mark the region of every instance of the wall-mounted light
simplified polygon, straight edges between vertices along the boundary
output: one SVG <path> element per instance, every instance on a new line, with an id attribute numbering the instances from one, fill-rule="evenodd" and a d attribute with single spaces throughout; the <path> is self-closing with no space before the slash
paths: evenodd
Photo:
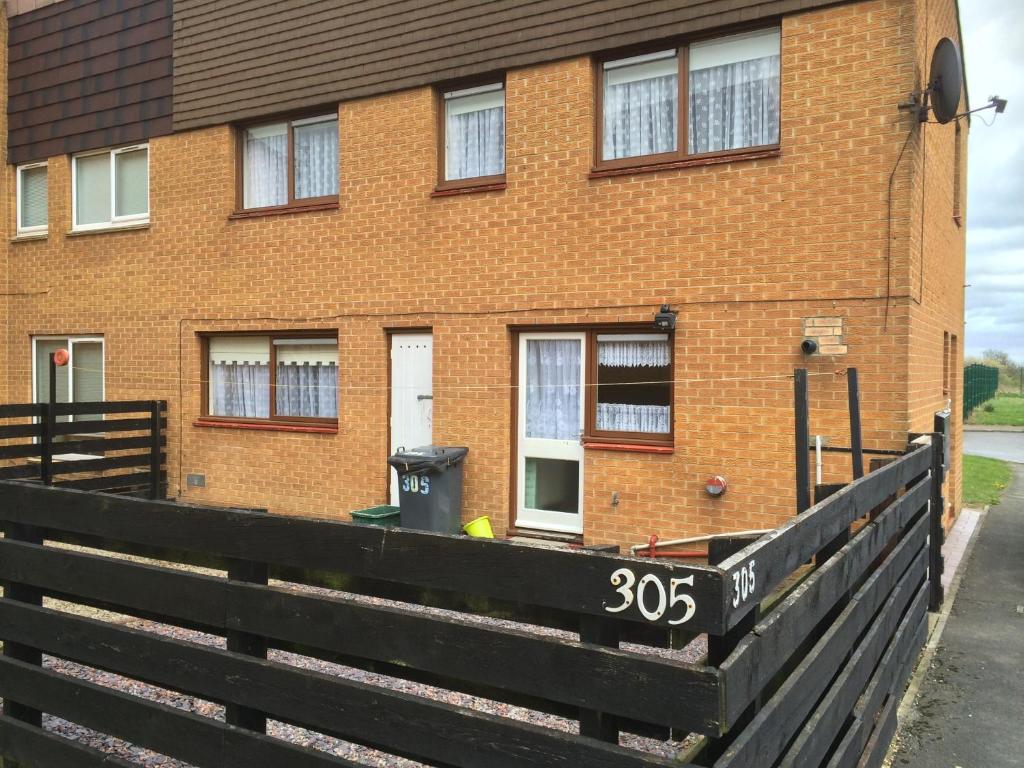
<path id="1" fill-rule="evenodd" d="M 724 494 L 728 487 L 726 479 L 719 475 L 715 475 L 708 478 L 705 483 L 705 489 L 708 494 L 713 497 L 718 497 Z"/>
<path id="2" fill-rule="evenodd" d="M 659 330 L 666 331 L 671 331 L 675 329 L 676 324 L 677 312 L 672 310 L 669 304 L 662 304 L 660 310 L 655 314 L 654 321 L 654 327 Z"/>

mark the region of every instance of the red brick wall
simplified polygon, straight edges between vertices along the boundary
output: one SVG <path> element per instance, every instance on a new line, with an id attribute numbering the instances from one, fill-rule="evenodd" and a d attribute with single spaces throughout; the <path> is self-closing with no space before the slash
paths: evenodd
<path id="1" fill-rule="evenodd" d="M 53 158 L 50 165 L 51 235 L 46 241 L 11 243 L 12 289 L 52 293 L 23 300 L 7 328 L 6 368 L 11 400 L 30 398 L 29 337 L 45 333 L 102 333 L 106 340 L 107 397 L 170 400 L 170 490 L 193 500 L 267 507 L 281 513 L 339 515 L 386 499 L 387 327 L 434 327 L 434 440 L 470 446 L 464 515 L 489 514 L 503 531 L 509 515 L 512 325 L 648 320 L 665 299 L 680 311 L 676 337 L 675 450 L 670 456 L 587 450 L 584 514 L 587 542 L 636 543 L 653 533 L 666 537 L 775 525 L 793 512 L 792 369 L 811 369 L 812 430 L 847 445 L 846 382 L 835 370 L 860 368 L 866 445 L 901 448 L 910 422 L 909 356 L 913 314 L 911 162 L 902 163 L 896 178 L 891 256 L 887 247 L 886 185 L 911 119 L 894 108 L 915 79 L 914 4 L 908 0 L 874 0 L 785 18 L 783 23 L 782 154 L 777 158 L 590 180 L 593 137 L 593 75 L 589 61 L 578 59 L 510 72 L 507 78 L 507 190 L 431 199 L 436 172 L 435 99 L 425 88 L 340 105 L 340 210 L 234 221 L 233 132 L 224 126 L 155 139 L 151 144 L 151 227 L 141 231 L 70 236 L 69 159 Z M 304 328 L 337 328 L 340 348 L 340 427 L 337 436 L 193 427 L 200 410 L 200 331 Z M 804 358 L 799 351 L 805 317 L 843 317 L 847 355 Z M 707 474 L 724 474 L 731 488 L 714 501 L 702 491 Z M 848 459 L 834 454 L 826 458 L 826 480 L 849 479 Z M 183 489 L 189 471 L 206 474 L 206 489 Z"/>
<path id="2" fill-rule="evenodd" d="M 925 124 L 918 128 L 913 139 L 915 152 L 911 156 L 913 179 L 911 193 L 912 219 L 915 223 L 910 232 L 911 289 L 910 342 L 910 363 L 908 380 L 910 430 L 923 432 L 932 430 L 932 413 L 946 406 L 947 397 L 953 399 L 953 453 L 958 454 L 962 445 L 962 392 L 966 227 L 966 146 L 969 124 L 962 119 L 958 135 L 955 121 L 945 125 Z M 955 0 L 917 0 L 915 7 L 918 18 L 915 40 L 916 65 L 920 83 L 926 83 L 933 49 L 941 37 L 949 37 L 960 46 Z M 950 522 L 960 507 L 962 495 L 962 465 L 957 455 L 946 488 L 947 512 Z M 943 338 L 946 333 L 956 337 L 956 358 L 951 365 L 953 387 L 948 397 L 943 386 Z M 958 140 L 962 142 L 961 167 L 956 166 Z M 962 198 L 957 208 L 957 173 L 961 180 L 959 188 Z M 962 220 L 957 222 L 953 216 L 959 210 Z"/>

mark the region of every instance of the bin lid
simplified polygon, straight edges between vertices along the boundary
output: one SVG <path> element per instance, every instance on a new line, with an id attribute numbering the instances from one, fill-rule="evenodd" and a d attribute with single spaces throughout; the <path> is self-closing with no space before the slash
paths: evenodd
<path id="1" fill-rule="evenodd" d="M 468 447 L 446 446 L 429 445 L 406 450 L 401 449 L 393 455 L 388 458 L 388 464 L 400 472 L 405 473 L 429 470 L 441 470 L 460 463 L 464 460 L 469 451 Z"/>

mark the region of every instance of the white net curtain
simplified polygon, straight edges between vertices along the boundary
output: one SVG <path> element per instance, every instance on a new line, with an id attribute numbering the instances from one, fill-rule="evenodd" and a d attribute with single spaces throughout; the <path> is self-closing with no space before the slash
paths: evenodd
<path id="1" fill-rule="evenodd" d="M 581 342 L 577 339 L 554 339 L 534 340 L 527 340 L 526 351 L 526 372 L 525 433 L 527 437 L 563 440 L 577 440 L 581 431 Z"/>
<path id="2" fill-rule="evenodd" d="M 209 383 L 209 414 L 215 416 L 245 418 L 270 418 L 272 389 L 274 393 L 274 413 L 281 417 L 338 418 L 338 386 L 337 343 L 335 339 L 316 339 L 225 336 L 210 338 Z M 271 365 L 271 346 L 275 349 L 276 366 Z"/>
<path id="3" fill-rule="evenodd" d="M 336 365 L 287 363 L 279 363 L 277 367 L 276 396 L 276 406 L 277 416 L 297 416 L 321 418 L 337 418 L 337 401 L 338 369 Z"/>
<path id="4" fill-rule="evenodd" d="M 269 365 L 265 363 L 210 363 L 210 413 L 217 416 L 251 418 L 269 418 L 270 390 L 270 376 Z"/>
<path id="5" fill-rule="evenodd" d="M 689 151 L 694 154 L 774 144 L 779 141 L 780 79 L 779 30 L 773 29 L 695 44 L 690 49 L 689 100 Z"/>
<path id="6" fill-rule="evenodd" d="M 678 63 L 675 50 L 659 53 L 606 63 L 603 112 L 603 159 L 608 160 L 671 152 L 677 150 L 678 86 Z"/>
<path id="7" fill-rule="evenodd" d="M 445 93 L 445 164 L 446 180 L 457 180 L 505 174 L 505 91 L 501 84 Z"/>
<path id="8" fill-rule="evenodd" d="M 285 205 L 289 203 L 288 152 L 294 152 L 294 195 L 296 200 L 338 195 L 338 125 L 336 115 L 298 120 L 291 123 L 294 147 L 289 149 L 289 124 L 285 122 L 251 128 L 245 131 L 243 164 L 244 170 L 244 208 L 257 208 Z"/>

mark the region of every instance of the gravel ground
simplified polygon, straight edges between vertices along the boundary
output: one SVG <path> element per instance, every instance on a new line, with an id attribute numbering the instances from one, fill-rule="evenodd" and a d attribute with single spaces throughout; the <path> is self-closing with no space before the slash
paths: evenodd
<path id="1" fill-rule="evenodd" d="M 272 649 L 267 656 L 273 661 L 364 683 L 545 727 L 572 733 L 578 732 L 578 722 L 536 711 Z M 202 716 L 224 721 L 224 708 L 220 705 L 64 660 L 45 656 L 44 667 Z M 341 757 L 366 766 L 392 766 L 396 768 L 413 768 L 423 764 L 269 719 L 268 735 Z M 147 768 L 189 768 L 190 764 L 161 755 L 55 717 L 45 716 L 44 728 Z M 549 628 L 345 593 L 290 583 L 272 582 L 276 585 L 304 592 L 355 599 L 374 605 L 400 607 L 439 616 L 453 616 L 491 626 L 508 628 L 533 634 L 572 640 L 579 639 L 575 634 Z M 50 607 L 197 644 L 224 647 L 224 638 L 169 625 L 48 599 L 45 604 Z M 623 644 L 624 649 L 686 662 L 696 662 L 707 650 L 703 635 L 681 651 Z M 690 743 L 662 742 L 623 733 L 621 745 L 664 757 L 673 757 Z M 135 557 L 127 559 L 222 577 L 223 572 Z M 91 552 L 75 546 L 67 548 Z"/>

